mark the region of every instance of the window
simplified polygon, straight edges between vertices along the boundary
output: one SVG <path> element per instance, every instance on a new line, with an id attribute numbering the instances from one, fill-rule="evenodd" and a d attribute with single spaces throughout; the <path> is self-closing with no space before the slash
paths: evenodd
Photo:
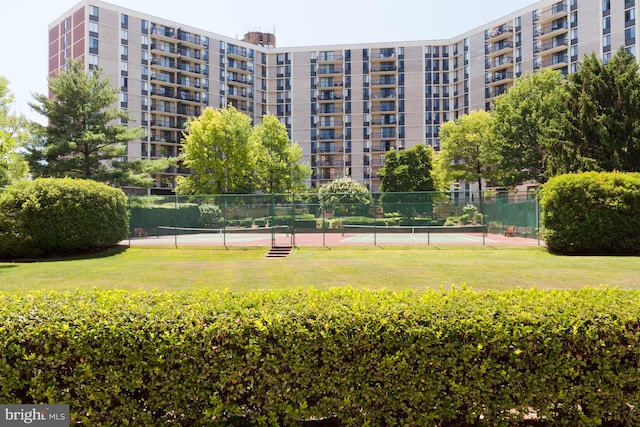
<path id="1" fill-rule="evenodd" d="M 610 10 L 610 0 L 603 0 L 602 3 L 602 7 L 603 13 L 611 11 Z"/>
<path id="2" fill-rule="evenodd" d="M 128 46 L 124 45 L 121 45 L 121 59 L 126 60 L 128 56 Z"/>
<path id="3" fill-rule="evenodd" d="M 98 67 L 99 66 L 98 61 L 98 56 L 96 55 L 91 55 L 91 53 L 88 57 L 89 70 L 90 69 L 94 69 Z"/>
<path id="4" fill-rule="evenodd" d="M 611 37 L 610 35 L 606 35 L 604 36 L 603 37 L 603 48 L 605 49 L 609 48 L 610 50 L 611 44 Z"/>
<path id="5" fill-rule="evenodd" d="M 128 87 L 128 78 L 123 76 L 121 76 L 120 81 L 121 90 L 123 91 L 127 91 Z"/>
<path id="6" fill-rule="evenodd" d="M 98 35 L 99 29 L 98 23 L 94 22 L 89 22 L 89 32 L 96 36 Z"/>
<path id="7" fill-rule="evenodd" d="M 627 27 L 631 25 L 634 25 L 635 21 L 635 8 L 632 8 L 625 11 L 625 27 Z"/>
<path id="8" fill-rule="evenodd" d="M 142 35 L 141 38 L 141 44 L 145 50 L 149 43 L 148 40 L 149 40 L 147 35 Z"/>
<path id="9" fill-rule="evenodd" d="M 127 107 L 128 101 L 128 95 L 126 92 L 122 92 L 121 91 L 120 96 L 121 107 Z"/>
<path id="10" fill-rule="evenodd" d="M 121 28 L 128 28 L 128 15 L 124 14 L 121 14 Z"/>
<path id="11" fill-rule="evenodd" d="M 124 41 L 128 41 L 128 30 L 123 29 L 122 31 L 121 29 L 121 40 Z"/>
<path id="12" fill-rule="evenodd" d="M 89 6 L 89 10 L 90 20 L 94 21 L 98 21 L 99 15 L 99 8 L 95 6 Z"/>
<path id="13" fill-rule="evenodd" d="M 625 43 L 627 46 L 633 44 L 635 44 L 635 27 L 630 27 L 625 30 Z"/>
<path id="14" fill-rule="evenodd" d="M 603 34 L 605 34 L 609 33 L 611 29 L 610 22 L 610 17 L 604 17 L 602 22 Z"/>
<path id="15" fill-rule="evenodd" d="M 142 21 L 141 19 L 141 30 L 143 33 L 147 33 L 148 31 L 149 25 L 148 21 L 143 19 Z"/>
<path id="16" fill-rule="evenodd" d="M 121 61 L 121 71 L 126 73 L 128 70 L 128 63 L 125 61 Z"/>
<path id="17" fill-rule="evenodd" d="M 89 41 L 89 47 L 90 53 L 94 54 L 98 54 L 98 45 L 99 47 L 98 39 L 92 38 L 90 38 Z"/>

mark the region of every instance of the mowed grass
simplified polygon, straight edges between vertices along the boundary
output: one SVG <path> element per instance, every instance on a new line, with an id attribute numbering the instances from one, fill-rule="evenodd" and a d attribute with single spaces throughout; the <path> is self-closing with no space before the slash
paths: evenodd
<path id="1" fill-rule="evenodd" d="M 551 255 L 542 247 L 511 248 L 503 247 L 409 247 L 373 247 L 305 248 L 295 249 L 289 257 L 282 259 L 266 259 L 267 248 L 194 248 L 123 247 L 94 257 L 48 260 L 31 263 L 0 263 L 0 291 L 13 292 L 40 290 L 68 290 L 100 288 L 161 290 L 224 289 L 239 291 L 258 289 L 292 289 L 345 287 L 393 290 L 460 287 L 464 285 L 475 290 L 499 290 L 515 288 L 568 289 L 606 285 L 623 289 L 640 289 L 640 257 L 571 257 Z"/>

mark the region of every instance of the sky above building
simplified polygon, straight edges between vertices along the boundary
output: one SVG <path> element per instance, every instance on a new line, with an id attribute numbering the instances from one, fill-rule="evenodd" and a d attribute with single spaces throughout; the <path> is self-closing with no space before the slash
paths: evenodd
<path id="1" fill-rule="evenodd" d="M 456 36 L 533 4 L 535 0 L 454 0 L 446 1 L 424 0 L 326 0 L 315 2 L 300 0 L 245 0 L 241 2 L 225 2 L 218 0 L 111 0 L 109 3 L 234 38 L 242 38 L 243 34 L 250 31 L 275 32 L 278 47 L 444 39 Z M 34 93 L 47 93 L 48 25 L 76 4 L 78 0 L 37 0 L 33 2 L 12 0 L 3 5 L 4 33 L 0 40 L 1 61 L 0 74 L 9 80 L 9 88 L 16 98 L 14 110 L 44 124 L 44 119 L 29 108 Z"/>

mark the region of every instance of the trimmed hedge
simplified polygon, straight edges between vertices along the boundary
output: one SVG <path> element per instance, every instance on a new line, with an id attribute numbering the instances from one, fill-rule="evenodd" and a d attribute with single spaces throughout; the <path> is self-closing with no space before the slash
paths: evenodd
<path id="1" fill-rule="evenodd" d="M 128 236 L 128 223 L 127 200 L 123 191 L 95 181 L 66 178 L 42 178 L 31 181 L 19 182 L 7 188 L 0 196 L 0 257 L 7 258 L 34 257 L 45 255 L 82 253 L 115 245 Z"/>
<path id="2" fill-rule="evenodd" d="M 157 233 L 157 226 L 187 227 L 196 228 L 201 226 L 201 213 L 200 208 L 197 204 L 187 203 L 177 205 L 171 204 L 152 206 L 132 206 L 130 210 L 131 212 L 131 228 L 140 227 L 152 233 Z"/>
<path id="3" fill-rule="evenodd" d="M 91 425 L 300 425 L 301 421 L 331 419 L 348 426 L 516 425 L 532 414 L 549 425 L 640 425 L 640 293 L 610 289 L 567 291 L 522 290 L 480 293 L 464 290 L 391 293 L 338 289 L 330 291 L 228 292 L 149 292 L 102 291 L 65 293 L 0 294 L 0 400 L 4 403 L 70 403 L 72 423 Z"/>
<path id="4" fill-rule="evenodd" d="M 634 255 L 640 254 L 640 173 L 609 173 L 587 172 L 589 173 L 563 175 L 550 179 L 543 187 L 540 194 L 541 220 L 544 230 L 544 239 L 549 250 L 554 253 L 567 254 L 619 255 L 623 254 Z"/>

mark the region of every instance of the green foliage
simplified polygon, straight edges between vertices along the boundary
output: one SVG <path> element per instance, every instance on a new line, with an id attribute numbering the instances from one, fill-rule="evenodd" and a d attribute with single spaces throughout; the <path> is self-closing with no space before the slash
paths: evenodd
<path id="1" fill-rule="evenodd" d="M 258 172 L 257 163 L 260 153 L 260 141 L 257 135 L 252 132 L 251 119 L 246 115 L 230 106 L 227 108 L 216 110 L 210 107 L 205 108 L 200 117 L 190 119 L 186 126 L 187 133 L 182 145 L 182 154 L 184 165 L 192 170 L 191 175 L 179 179 L 176 192 L 180 194 L 232 194 L 253 193 L 257 188 Z"/>
<path id="2" fill-rule="evenodd" d="M 496 98 L 493 112 L 492 129 L 496 142 L 496 149 L 499 154 L 497 168 L 499 172 L 498 181 L 506 186 L 512 187 L 529 180 L 543 183 L 566 167 L 562 149 L 566 144 L 563 139 L 564 131 L 567 127 L 568 99 L 569 95 L 566 77 L 558 70 L 545 69 L 539 72 L 527 74 L 517 79 L 512 87 L 504 94 Z"/>
<path id="3" fill-rule="evenodd" d="M 259 177 L 260 183 L 259 188 L 262 192 L 273 194 L 289 192 L 304 188 L 304 180 L 309 178 L 311 174 L 311 169 L 309 165 L 300 163 L 302 156 L 302 150 L 297 143 L 290 144 L 290 139 L 286 127 L 274 116 L 269 114 L 264 116 L 262 123 L 254 127 L 253 132 L 257 135 L 260 142 L 260 154 L 258 158 Z"/>
<path id="4" fill-rule="evenodd" d="M 16 183 L 7 188 L 0 196 L 0 257 L 32 257 L 55 254 L 71 254 L 95 250 L 115 245 L 128 235 L 128 224 L 127 199 L 122 191 L 96 182 L 83 180 L 46 178 Z"/>
<path id="5" fill-rule="evenodd" d="M 477 293 L 466 290 L 416 292 L 358 291 L 346 288 L 328 291 L 202 292 L 179 293 L 104 291 L 61 293 L 0 294 L 0 340 L 3 344 L 0 360 L 0 401 L 11 403 L 67 402 L 71 408 L 71 423 L 89 425 L 125 425 L 135 419 L 135 425 L 297 425 L 304 420 L 336 418 L 345 426 L 518 425 L 532 412 L 551 425 L 639 425 L 640 377 L 637 366 L 640 355 L 640 293 L 610 289 L 569 291 L 521 290 Z"/>
<path id="6" fill-rule="evenodd" d="M 448 122 L 443 124 L 440 131 L 441 149 L 437 157 L 437 167 L 443 182 L 459 181 L 478 182 L 478 189 L 482 191 L 482 180 L 492 181 L 499 175 L 496 166 L 499 161 L 499 154 L 496 148 L 492 132 L 492 117 L 489 112 L 481 111 L 472 111 L 469 115 L 463 116 L 455 121 Z"/>
<path id="7" fill-rule="evenodd" d="M 636 172 L 640 171 L 640 78 L 639 67 L 635 57 L 622 46 L 605 65 L 595 54 L 585 57 L 578 72 L 569 76 L 571 132 L 570 137 L 571 142 L 566 155 L 576 159 L 577 164 L 565 172 L 572 172 L 592 170 L 599 171 L 611 171 Z"/>
<path id="8" fill-rule="evenodd" d="M 544 239 L 550 251 L 563 254 L 640 254 L 640 174 L 606 173 L 589 172 L 581 174 L 571 174 L 555 177 L 545 184 L 540 193 L 540 205 L 542 210 L 541 221 L 544 228 Z"/>
<path id="9" fill-rule="evenodd" d="M 0 75 L 0 187 L 10 184 L 15 181 L 25 179 L 28 173 L 28 166 L 24 158 L 16 150 L 25 145 L 29 135 L 30 125 L 24 116 L 13 114 L 10 109 L 15 97 L 9 92 L 9 81 Z"/>
<path id="10" fill-rule="evenodd" d="M 371 194 L 365 185 L 361 184 L 349 177 L 342 177 L 321 186 L 318 193 L 320 203 L 323 209 L 331 210 L 337 215 L 347 215 L 362 214 L 367 211 L 371 202 Z"/>
<path id="11" fill-rule="evenodd" d="M 211 219 L 211 215 L 205 213 L 204 219 L 200 208 L 197 204 L 189 203 L 172 204 L 168 204 L 142 207 L 134 206 L 131 207 L 131 228 L 140 227 L 145 229 L 149 233 L 157 233 L 157 226 L 188 227 L 200 227 L 203 219 L 206 221 Z"/>
<path id="12" fill-rule="evenodd" d="M 118 90 L 111 87 L 109 79 L 101 77 L 101 70 L 85 72 L 81 61 L 70 61 L 66 69 L 61 71 L 57 76 L 49 79 L 49 89 L 52 96 L 38 94 L 34 96 L 35 102 L 30 104 L 33 109 L 47 118 L 48 126 L 40 131 L 44 137 L 30 146 L 29 161 L 34 175 L 41 177 L 69 177 L 90 179 L 118 186 L 133 185 L 150 187 L 153 182 L 148 173 L 165 169 L 170 165 L 168 161 L 141 161 L 123 162 L 122 158 L 126 156 L 128 141 L 144 137 L 143 128 L 130 128 L 124 124 L 112 125 L 113 121 L 133 121 L 128 112 L 111 106 L 118 100 Z"/>
<path id="13" fill-rule="evenodd" d="M 417 145 L 409 149 L 397 152 L 393 150 L 386 155 L 385 165 L 379 172 L 381 183 L 381 188 L 384 193 L 381 200 L 384 205 L 385 212 L 394 211 L 411 218 L 423 213 L 431 211 L 432 195 L 425 192 L 435 191 L 433 175 L 433 148 L 422 145 Z M 399 194 L 413 192 L 413 195 Z"/>
<path id="14" fill-rule="evenodd" d="M 224 215 L 222 209 L 217 205 L 205 204 L 207 205 L 199 205 L 200 216 L 199 223 L 200 227 L 208 227 L 215 228 L 219 227 Z"/>
<path id="15" fill-rule="evenodd" d="M 434 181 L 432 175 L 433 148 L 423 145 L 417 145 L 409 149 L 398 151 L 392 151 L 386 154 L 385 161 L 385 165 L 379 172 L 381 183 L 381 188 L 383 192 L 416 192 L 435 191 Z"/>

